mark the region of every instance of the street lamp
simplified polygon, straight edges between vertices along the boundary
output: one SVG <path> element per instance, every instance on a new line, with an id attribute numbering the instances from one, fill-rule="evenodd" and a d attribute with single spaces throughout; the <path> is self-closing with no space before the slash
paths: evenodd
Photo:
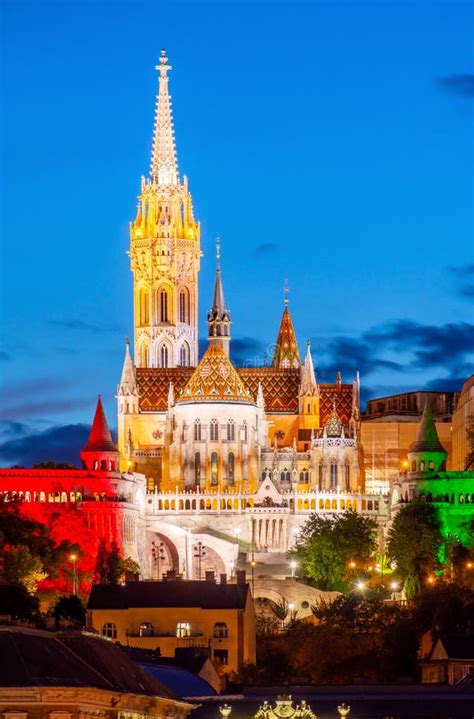
<path id="1" fill-rule="evenodd" d="M 73 575 L 72 590 L 72 594 L 75 595 L 77 594 L 77 580 L 76 567 L 77 555 L 72 553 L 69 557 L 73 565 Z"/>
<path id="2" fill-rule="evenodd" d="M 194 557 L 198 559 L 198 579 L 201 580 L 202 559 L 206 554 L 205 548 L 202 542 L 198 541 L 196 547 L 195 545 L 195 550 Z"/>
<path id="3" fill-rule="evenodd" d="M 152 557 L 157 567 L 157 571 L 158 579 L 159 581 L 161 578 L 161 574 L 160 570 L 161 566 L 161 562 L 166 559 L 164 548 L 164 544 L 165 543 L 161 542 L 157 545 L 153 540 L 152 543 Z"/>
<path id="4" fill-rule="evenodd" d="M 296 561 L 295 560 L 291 560 L 290 564 L 291 572 L 291 578 L 294 579 L 295 579 L 295 574 L 297 566 L 298 566 Z"/>
<path id="5" fill-rule="evenodd" d="M 356 587 L 359 591 L 363 592 L 365 590 L 365 586 L 366 586 L 364 582 L 360 580 L 356 583 Z"/>

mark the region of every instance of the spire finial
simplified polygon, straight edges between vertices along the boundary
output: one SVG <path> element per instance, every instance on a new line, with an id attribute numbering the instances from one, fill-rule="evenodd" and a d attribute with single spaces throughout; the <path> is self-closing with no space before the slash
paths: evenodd
<path id="1" fill-rule="evenodd" d="M 289 292 L 288 279 L 286 278 L 285 277 L 283 290 L 284 292 L 284 303 L 286 308 L 288 305 L 289 299 L 288 294 L 289 296 Z"/>
<path id="2" fill-rule="evenodd" d="M 156 100 L 156 106 L 151 169 L 152 180 L 158 185 L 178 185 L 178 170 L 176 157 L 174 133 L 172 120 L 171 99 L 168 92 L 168 73 L 172 68 L 167 62 L 166 50 L 161 50 L 160 63 L 154 67 L 159 73 L 159 88 Z"/>
<path id="3" fill-rule="evenodd" d="M 216 238 L 216 257 L 217 269 L 220 269 L 220 259 L 221 243 L 221 239 L 219 235 L 217 235 Z"/>

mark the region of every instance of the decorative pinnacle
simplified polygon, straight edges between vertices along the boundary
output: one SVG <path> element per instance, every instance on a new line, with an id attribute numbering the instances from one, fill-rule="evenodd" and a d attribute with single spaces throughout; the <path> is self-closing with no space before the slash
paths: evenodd
<path id="1" fill-rule="evenodd" d="M 219 235 L 217 235 L 216 238 L 216 254 L 217 268 L 220 269 L 220 255 L 221 243 L 221 239 Z"/>
<path id="2" fill-rule="evenodd" d="M 160 76 L 166 78 L 168 73 L 172 68 L 172 66 L 167 65 L 168 59 L 166 55 L 166 49 L 161 49 L 160 64 L 155 66 L 155 70 L 160 71 Z"/>
<path id="3" fill-rule="evenodd" d="M 284 302 L 285 306 L 288 306 L 289 298 L 288 299 L 289 291 L 288 280 L 289 279 L 285 278 L 283 290 L 284 292 Z"/>

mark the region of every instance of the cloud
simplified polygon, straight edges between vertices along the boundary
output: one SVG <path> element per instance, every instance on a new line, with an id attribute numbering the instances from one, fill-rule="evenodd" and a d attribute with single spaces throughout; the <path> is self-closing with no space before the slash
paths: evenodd
<path id="1" fill-rule="evenodd" d="M 84 398 L 80 399 L 50 399 L 35 401 L 33 400 L 0 408 L 0 419 L 11 420 L 9 421 L 34 418 L 43 416 L 46 414 L 69 412 L 87 407 L 91 407 L 91 398 Z"/>
<path id="2" fill-rule="evenodd" d="M 470 98 L 474 97 L 474 74 L 455 74 L 435 79 L 436 84 L 441 90 L 460 97 Z"/>
<path id="3" fill-rule="evenodd" d="M 256 246 L 253 250 L 252 255 L 256 258 L 264 258 L 276 252 L 280 249 L 280 245 L 276 243 L 268 242 L 267 243 L 263 243 Z"/>
<path id="4" fill-rule="evenodd" d="M 105 332 L 116 333 L 120 331 L 120 328 L 116 325 L 104 325 L 85 322 L 81 320 L 72 319 L 70 320 L 51 320 L 50 324 L 61 327 L 65 329 L 74 330 L 87 331 L 96 334 L 100 334 Z"/>
<path id="5" fill-rule="evenodd" d="M 231 359 L 237 367 L 251 367 L 260 366 L 264 364 L 266 360 L 271 359 L 268 348 L 259 340 L 250 337 L 232 338 L 230 346 Z"/>
<path id="6" fill-rule="evenodd" d="M 470 299 L 474 299 L 474 264 L 467 264 L 465 265 L 448 267 L 448 270 L 452 277 L 455 284 L 454 287 L 455 292 L 462 297 Z"/>
<path id="7" fill-rule="evenodd" d="M 70 462 L 80 467 L 80 450 L 85 446 L 90 430 L 90 426 L 83 424 L 72 424 L 74 425 L 55 426 L 42 432 L 33 432 L 22 437 L 6 440 L 0 444 L 0 461 L 5 465 L 19 464 L 23 466 L 28 466 L 50 460 L 58 462 Z"/>

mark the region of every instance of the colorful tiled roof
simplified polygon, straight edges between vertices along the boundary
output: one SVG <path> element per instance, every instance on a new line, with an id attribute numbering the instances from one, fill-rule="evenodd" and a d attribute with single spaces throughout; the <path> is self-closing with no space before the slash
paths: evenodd
<path id="1" fill-rule="evenodd" d="M 284 310 L 276 343 L 273 356 L 272 363 L 272 368 L 287 369 L 294 368 L 299 369 L 301 362 L 297 342 L 291 317 L 287 304 L 286 303 Z"/>
<path id="2" fill-rule="evenodd" d="M 219 344 L 211 344 L 206 351 L 183 390 L 178 397 L 177 402 L 180 403 L 197 401 L 202 402 L 219 401 L 242 402 L 254 403 L 254 401 L 245 385 L 224 351 Z"/>

